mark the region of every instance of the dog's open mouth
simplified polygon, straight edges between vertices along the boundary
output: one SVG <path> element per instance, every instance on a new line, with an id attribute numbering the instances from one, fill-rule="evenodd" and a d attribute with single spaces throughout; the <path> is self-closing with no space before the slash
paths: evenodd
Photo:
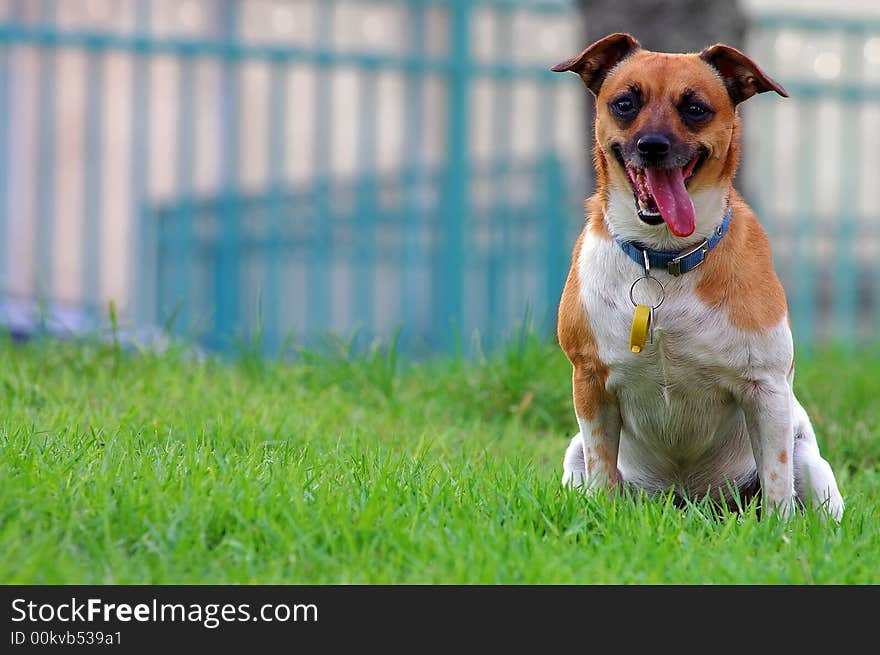
<path id="1" fill-rule="evenodd" d="M 665 222 L 674 235 L 686 238 L 695 231 L 695 212 L 691 198 L 687 190 L 687 184 L 694 176 L 706 158 L 706 152 L 701 150 L 682 168 L 637 168 L 626 164 L 618 148 L 614 147 L 614 152 L 619 162 L 625 169 L 632 185 L 637 212 L 641 220 L 648 224 L 655 225 Z"/>

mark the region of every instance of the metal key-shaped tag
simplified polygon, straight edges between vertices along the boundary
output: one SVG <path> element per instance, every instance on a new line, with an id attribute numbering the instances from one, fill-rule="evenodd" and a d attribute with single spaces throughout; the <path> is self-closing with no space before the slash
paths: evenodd
<path id="1" fill-rule="evenodd" d="M 639 353 L 643 351 L 651 325 L 650 326 L 653 312 L 653 308 L 648 305 L 636 305 L 631 328 L 630 343 L 631 352 L 635 353 Z"/>

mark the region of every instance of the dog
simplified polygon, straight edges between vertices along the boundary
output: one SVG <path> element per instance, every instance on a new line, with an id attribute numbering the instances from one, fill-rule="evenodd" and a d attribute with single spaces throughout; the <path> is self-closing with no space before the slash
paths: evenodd
<path id="1" fill-rule="evenodd" d="M 580 432 L 571 440 L 563 461 L 563 483 L 593 493 L 600 489 L 636 488 L 653 494 L 672 489 L 678 502 L 707 496 L 724 504 L 761 494 L 761 513 L 788 517 L 799 504 L 820 507 L 839 522 L 845 508 L 832 469 L 820 453 L 810 419 L 793 392 L 793 342 L 784 291 L 773 269 L 769 242 L 756 217 L 732 185 L 739 158 L 739 104 L 755 94 L 773 91 L 786 98 L 788 93 L 739 50 L 719 43 L 698 53 L 674 54 L 647 51 L 629 33 L 609 35 L 551 70 L 576 72 L 595 98 L 595 140 L 596 192 L 586 202 L 586 223 L 576 243 L 558 312 L 558 341 L 573 366 L 573 402 Z"/>

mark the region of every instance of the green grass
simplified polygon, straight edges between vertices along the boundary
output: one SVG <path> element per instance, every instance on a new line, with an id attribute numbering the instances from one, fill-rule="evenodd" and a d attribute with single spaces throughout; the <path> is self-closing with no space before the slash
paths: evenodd
<path id="1" fill-rule="evenodd" d="M 841 526 L 822 523 L 814 513 L 802 513 L 785 525 L 774 519 L 757 520 L 753 507 L 741 515 L 715 515 L 703 504 L 677 510 L 667 499 L 587 498 L 559 486 L 560 462 L 576 425 L 571 408 L 568 364 L 556 347 L 525 336 L 486 362 L 448 358 L 406 365 L 384 350 L 364 355 L 303 353 L 296 363 L 278 364 L 245 353 L 236 363 L 197 360 L 181 351 L 161 355 L 122 352 L 112 345 L 39 341 L 22 346 L 0 345 L 0 583 L 876 583 L 880 577 L 880 534 L 875 490 L 880 486 L 880 353 L 824 352 L 798 362 L 797 392 L 814 421 L 825 457 L 833 464 L 848 508 Z"/>

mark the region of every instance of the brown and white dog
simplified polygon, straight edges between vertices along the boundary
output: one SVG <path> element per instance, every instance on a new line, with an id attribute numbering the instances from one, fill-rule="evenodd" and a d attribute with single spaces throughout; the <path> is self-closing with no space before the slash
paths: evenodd
<path id="1" fill-rule="evenodd" d="M 698 54 L 670 54 L 647 51 L 629 34 L 612 34 L 551 70 L 576 72 L 596 98 L 595 145 L 597 191 L 586 203 L 586 224 L 574 248 L 572 265 L 559 307 L 558 340 L 573 365 L 574 406 L 580 430 L 565 453 L 563 483 L 593 490 L 625 484 L 652 492 L 674 488 L 677 497 L 729 499 L 733 487 L 747 498 L 761 489 L 764 509 L 787 516 L 797 502 L 823 507 L 838 521 L 845 509 L 832 470 L 820 454 L 810 420 L 793 393 L 793 345 L 784 291 L 773 270 L 768 240 L 755 215 L 731 185 L 740 156 L 738 104 L 759 92 L 787 92 L 739 50 L 718 44 Z M 663 286 L 662 304 L 653 315 L 653 340 L 636 354 L 628 342 L 637 298 L 630 298 L 632 284 L 647 273 L 642 259 L 648 251 L 651 276 Z M 633 290 L 652 296 L 645 304 L 657 305 L 661 286 L 652 281 Z M 694 251 L 684 262 L 666 266 L 671 256 Z"/>

